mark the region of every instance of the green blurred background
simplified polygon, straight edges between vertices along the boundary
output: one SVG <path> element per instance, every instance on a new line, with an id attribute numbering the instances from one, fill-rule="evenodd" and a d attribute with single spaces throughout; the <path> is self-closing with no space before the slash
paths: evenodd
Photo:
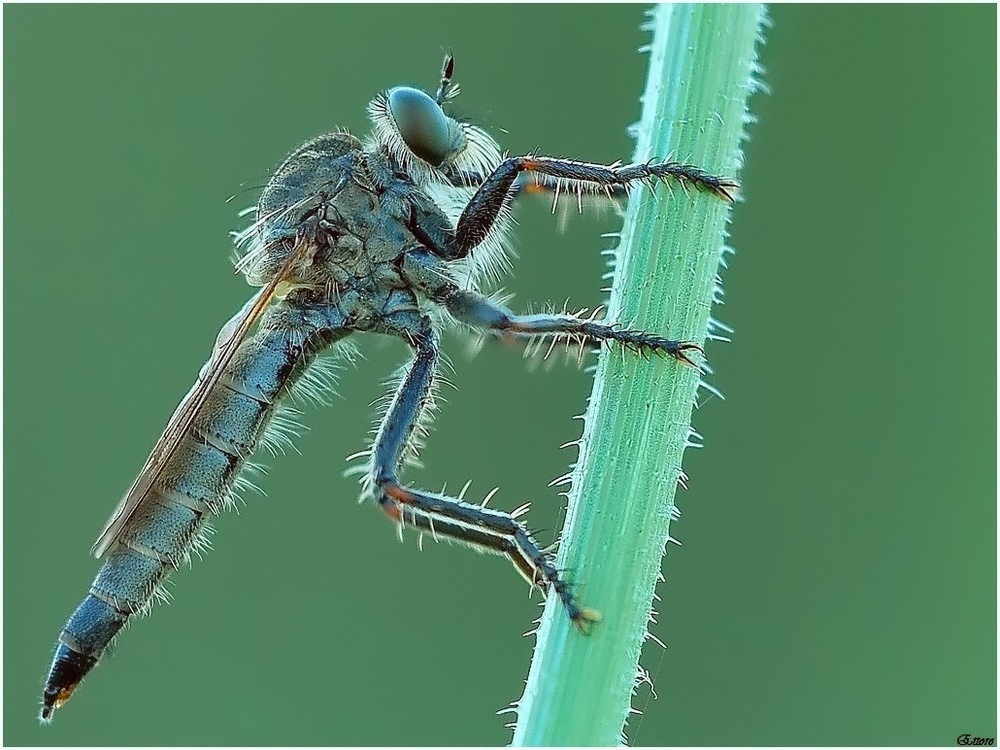
<path id="1" fill-rule="evenodd" d="M 4 8 L 4 378 L 4 741 L 8 744 L 365 744 L 505 744 L 510 735 L 495 712 L 520 695 L 533 641 L 520 637 L 540 610 L 505 562 L 441 544 L 419 553 L 412 534 L 403 545 L 373 507 L 357 507 L 343 457 L 361 447 L 381 381 L 406 355 L 402 345 L 363 341 L 366 360 L 344 373 L 335 405 L 309 414 L 300 454 L 271 461 L 265 497 L 219 522 L 214 553 L 174 577 L 175 603 L 136 623 L 49 728 L 35 724 L 38 696 L 57 633 L 97 570 L 86 551 L 208 353 L 217 329 L 249 294 L 230 270 L 228 232 L 276 162 L 304 139 L 338 125 L 366 133 L 365 104 L 376 91 L 402 82 L 434 87 L 444 49 L 457 56 L 458 111 L 490 126 L 506 148 L 609 161 L 632 154 L 624 126 L 636 119 L 645 63 L 640 6 L 309 6 L 168 7 L 9 6 Z M 777 7 L 762 54 L 772 95 L 756 97 L 744 179 L 746 202 L 736 208 L 723 319 L 736 328 L 734 344 L 709 348 L 726 403 L 711 400 L 694 417 L 708 447 L 686 457 L 691 489 L 677 498 L 684 514 L 666 564 L 658 635 L 670 649 L 648 644 L 642 662 L 653 674 L 659 699 L 640 689 L 629 734 L 634 744 L 953 744 L 960 734 L 996 736 L 995 277 L 996 7 Z M 459 338 L 450 337 L 459 391 L 450 393 L 415 480 L 433 489 L 474 479 L 473 494 L 501 485 L 495 505 L 510 508 L 533 499 L 532 524 L 552 531 L 562 521 L 561 501 L 547 485 L 569 458 L 557 445 L 578 437 L 589 378 L 571 366 L 530 373 L 516 354 L 494 346 L 470 361 Z M 543 200 L 520 208 L 514 305 L 569 298 L 584 306 L 600 301 L 602 233 L 618 227 L 613 215 L 574 217 L 561 235 Z"/>

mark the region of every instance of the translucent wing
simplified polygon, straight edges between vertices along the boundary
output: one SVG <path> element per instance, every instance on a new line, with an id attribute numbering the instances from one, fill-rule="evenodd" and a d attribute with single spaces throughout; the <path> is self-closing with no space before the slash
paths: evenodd
<path id="1" fill-rule="evenodd" d="M 132 486 L 119 503 L 91 550 L 94 556 L 100 558 L 117 540 L 130 519 L 147 497 L 150 489 L 186 434 L 239 347 L 280 288 L 294 265 L 309 243 L 300 241 L 275 277 L 246 303 L 223 327 L 218 334 L 211 356 L 201 370 L 195 384 L 177 407 Z"/>

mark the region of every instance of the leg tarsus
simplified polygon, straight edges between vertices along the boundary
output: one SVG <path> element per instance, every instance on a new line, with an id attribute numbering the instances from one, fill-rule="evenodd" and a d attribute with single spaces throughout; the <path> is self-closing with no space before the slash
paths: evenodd
<path id="1" fill-rule="evenodd" d="M 571 618 L 573 623 L 583 635 L 589 635 L 592 631 L 593 626 L 600 623 L 603 618 L 600 612 L 596 609 L 584 607 L 579 609 L 577 617 Z"/>
<path id="2" fill-rule="evenodd" d="M 431 493 L 403 486 L 394 479 L 384 479 L 379 483 L 378 502 L 384 513 L 397 524 L 412 526 L 419 531 L 454 540 L 470 546 L 506 556 L 531 586 L 556 591 L 573 623 L 585 633 L 593 623 L 600 622 L 600 616 L 595 609 L 580 606 L 569 585 L 552 564 L 548 554 L 543 551 L 525 527 L 508 513 L 466 503 L 454 497 Z"/>

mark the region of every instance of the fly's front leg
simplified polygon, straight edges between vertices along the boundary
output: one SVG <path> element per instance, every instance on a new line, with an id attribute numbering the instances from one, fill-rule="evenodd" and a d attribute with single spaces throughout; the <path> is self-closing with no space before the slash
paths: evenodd
<path id="1" fill-rule="evenodd" d="M 530 584 L 555 591 L 565 606 L 570 619 L 582 630 L 600 619 L 597 612 L 579 605 L 569 587 L 525 527 L 511 514 L 464 502 L 460 499 L 406 487 L 398 480 L 398 471 L 411 436 L 430 397 L 435 369 L 439 356 L 437 336 L 425 321 L 420 332 L 407 337 L 417 354 L 398 389 L 378 430 L 372 452 L 371 477 L 380 507 L 387 516 L 401 526 L 410 525 L 436 538 L 445 537 L 488 551 L 506 556 Z"/>
<path id="2" fill-rule="evenodd" d="M 732 201 L 738 182 L 711 174 L 695 166 L 672 162 L 608 166 L 542 156 L 520 156 L 506 159 L 482 183 L 464 210 L 455 230 L 453 256 L 458 257 L 469 252 L 487 237 L 501 211 L 515 189 L 516 182 L 523 173 L 534 173 L 555 179 L 558 186 L 563 180 L 572 183 L 586 183 L 607 191 L 610 198 L 614 190 L 626 189 L 637 182 L 670 179 L 713 194 L 727 201 Z"/>
<path id="3" fill-rule="evenodd" d="M 527 194 L 558 195 L 557 184 L 542 181 L 529 172 L 521 172 L 513 182 L 509 190 L 509 198 L 515 199 Z M 477 172 L 459 172 L 453 171 L 446 174 L 454 187 L 470 187 L 479 188 L 490 175 Z M 614 185 L 600 191 L 612 199 L 620 199 L 626 197 L 627 193 L 626 188 L 621 185 Z"/>
<path id="4" fill-rule="evenodd" d="M 599 345 L 603 341 L 617 341 L 626 348 L 639 352 L 650 352 L 668 356 L 700 370 L 699 365 L 689 357 L 689 352 L 703 353 L 702 347 L 695 343 L 671 340 L 651 333 L 623 329 L 611 324 L 586 317 L 563 314 L 546 314 L 516 315 L 504 306 L 477 293 L 455 289 L 443 300 L 447 308 L 457 319 L 475 327 L 525 337 L 552 336 L 554 346 L 559 337 L 564 336 L 569 343 L 576 341 L 585 344 Z"/>

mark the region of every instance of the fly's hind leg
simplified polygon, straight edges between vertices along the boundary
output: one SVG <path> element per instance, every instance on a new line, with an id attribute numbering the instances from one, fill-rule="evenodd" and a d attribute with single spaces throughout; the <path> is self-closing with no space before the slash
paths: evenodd
<path id="1" fill-rule="evenodd" d="M 547 336 L 553 339 L 553 346 L 561 336 L 569 343 L 578 342 L 582 345 L 598 346 L 605 341 L 617 341 L 624 347 L 640 353 L 653 353 L 670 357 L 690 366 L 701 369 L 691 354 L 703 354 L 702 347 L 695 343 L 672 340 L 650 333 L 626 329 L 587 317 L 564 314 L 546 314 L 516 315 L 502 305 L 477 293 L 454 289 L 443 302 L 451 314 L 463 322 L 475 327 L 526 338 Z"/>
<path id="2" fill-rule="evenodd" d="M 597 611 L 580 606 L 567 583 L 529 532 L 512 514 L 467 503 L 457 498 L 406 487 L 399 481 L 398 474 L 410 438 L 429 399 L 439 353 L 437 336 L 425 320 L 419 333 L 409 332 L 406 337 L 415 350 L 415 356 L 379 427 L 372 452 L 371 477 L 379 506 L 387 516 L 398 524 L 412 526 L 436 538 L 447 538 L 487 551 L 505 555 L 530 584 L 555 591 L 562 601 L 571 620 L 584 632 L 600 618 Z"/>

